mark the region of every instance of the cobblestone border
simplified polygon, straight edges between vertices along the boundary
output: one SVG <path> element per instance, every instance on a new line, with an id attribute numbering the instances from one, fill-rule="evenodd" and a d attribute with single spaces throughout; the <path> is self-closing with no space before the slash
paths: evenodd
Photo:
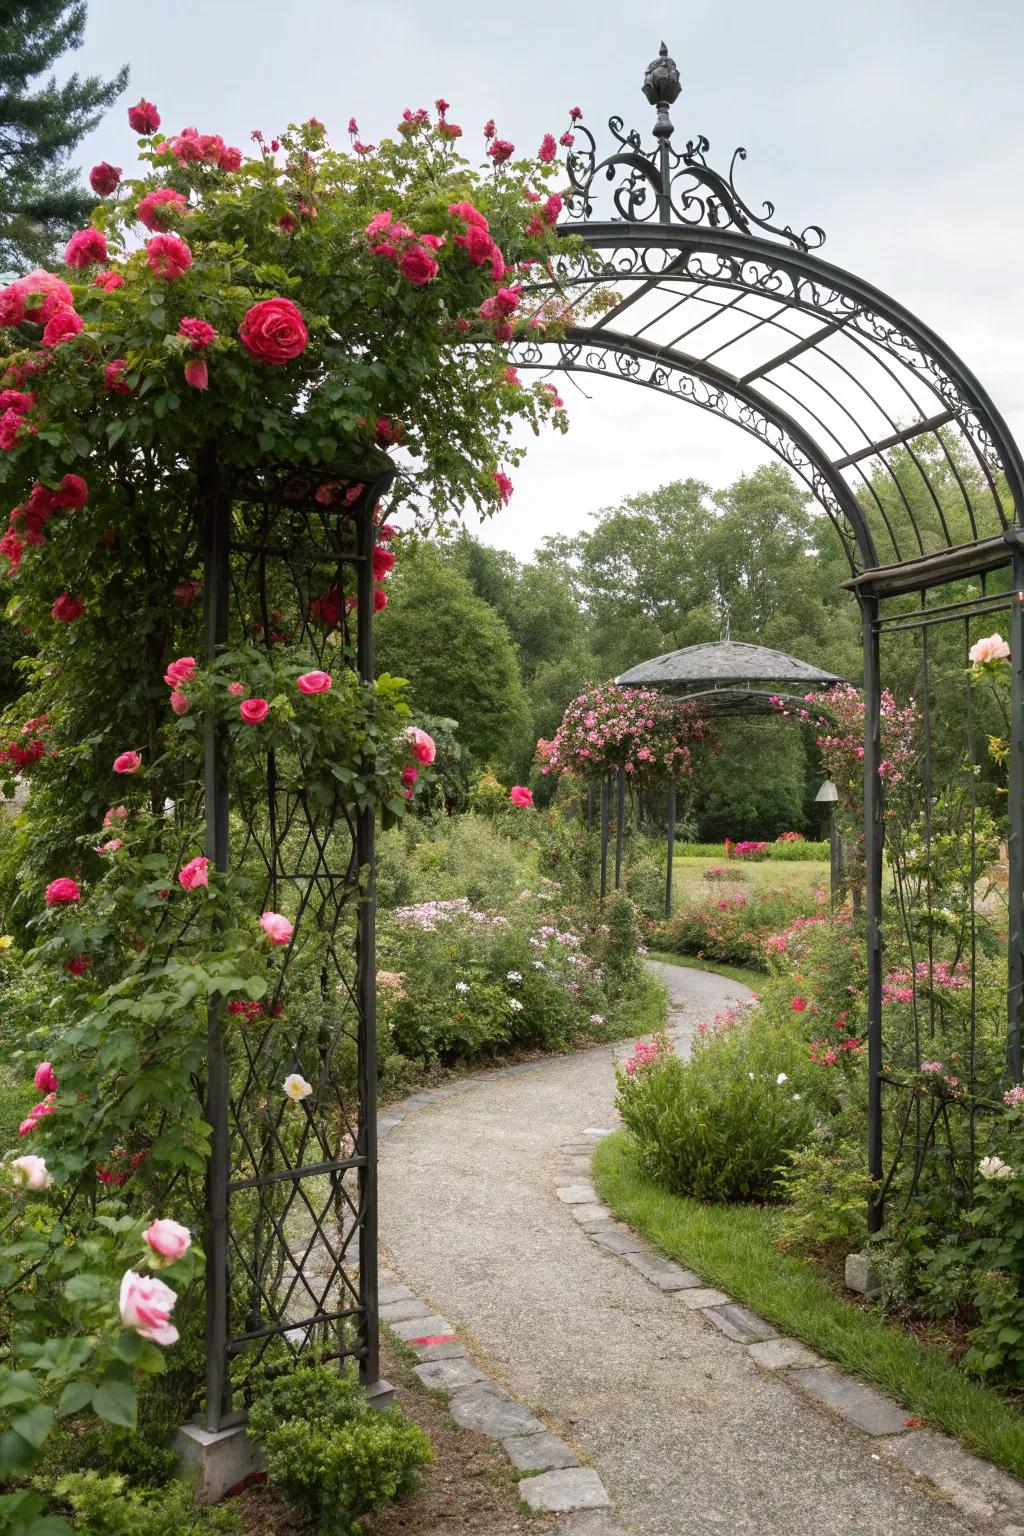
<path id="1" fill-rule="evenodd" d="M 592 1156 L 597 1143 L 617 1128 L 612 1127 L 590 1127 L 561 1146 L 554 1192 L 592 1241 L 631 1266 L 648 1282 L 669 1293 L 745 1351 L 758 1367 L 775 1373 L 822 1412 L 830 1413 L 874 1439 L 878 1449 L 872 1456 L 895 1461 L 970 1518 L 990 1524 L 1002 1536 L 1024 1536 L 1024 1482 L 965 1450 L 954 1438 L 936 1431 L 917 1428 L 900 1403 L 833 1367 L 799 1341 L 783 1336 L 768 1322 L 703 1281 L 700 1276 L 649 1248 L 630 1227 L 615 1220 L 611 1211 L 602 1204 L 591 1180 Z"/>

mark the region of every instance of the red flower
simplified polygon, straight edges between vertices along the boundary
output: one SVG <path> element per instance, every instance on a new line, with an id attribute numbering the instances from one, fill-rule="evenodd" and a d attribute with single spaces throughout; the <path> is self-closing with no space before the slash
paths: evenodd
<path id="1" fill-rule="evenodd" d="M 791 1010 L 797 1012 L 801 1012 L 806 1010 L 807 1006 L 806 1000 L 801 997 L 795 997 L 792 1001 L 791 1006 Z"/>
<path id="2" fill-rule="evenodd" d="M 284 365 L 300 355 L 308 345 L 308 332 L 300 309 L 291 301 L 281 296 L 256 303 L 247 312 L 239 328 L 239 338 L 250 355 L 258 361 L 275 366 Z"/>
<path id="3" fill-rule="evenodd" d="M 533 807 L 533 792 L 526 786 L 513 786 L 509 792 L 509 798 L 512 805 L 518 808 Z"/>
<path id="4" fill-rule="evenodd" d="M 92 961 L 90 955 L 82 954 L 69 958 L 65 963 L 65 971 L 72 976 L 81 977 L 91 968 Z"/>
<path id="5" fill-rule="evenodd" d="M 113 359 L 105 365 L 103 377 L 104 389 L 109 392 L 125 395 L 129 395 L 131 391 L 130 386 L 125 382 L 124 375 L 129 365 L 127 359 Z"/>
<path id="6" fill-rule="evenodd" d="M 59 490 L 51 494 L 54 509 L 80 508 L 86 504 L 88 497 L 88 493 L 86 483 L 82 477 L 77 474 L 69 473 L 63 476 Z"/>
<path id="7" fill-rule="evenodd" d="M 266 718 L 269 708 L 268 702 L 261 698 L 251 698 L 243 701 L 239 706 L 239 715 L 243 722 L 252 725 L 260 723 Z"/>
<path id="8" fill-rule="evenodd" d="M 373 603 L 375 612 L 379 612 L 384 610 L 388 603 L 388 596 L 382 587 L 378 586 L 374 588 Z"/>
<path id="9" fill-rule="evenodd" d="M 428 250 L 419 244 L 411 244 L 402 254 L 399 261 L 400 270 L 413 286 L 425 286 L 437 277 L 439 268 L 436 260 L 431 257 Z"/>
<path id="10" fill-rule="evenodd" d="M 374 580 L 379 583 L 390 573 L 395 563 L 395 554 L 390 550 L 383 548 L 378 545 L 372 550 L 372 571 Z"/>
<path id="11" fill-rule="evenodd" d="M 54 603 L 51 612 L 53 619 L 62 622 L 73 622 L 80 618 L 86 611 L 86 603 L 65 590 Z"/>
<path id="12" fill-rule="evenodd" d="M 108 259 L 107 241 L 101 231 L 92 227 L 77 231 L 69 240 L 65 248 L 65 262 L 69 267 L 81 269 Z"/>
<path id="13" fill-rule="evenodd" d="M 149 102 L 143 97 L 135 106 L 128 109 L 128 120 L 131 128 L 141 135 L 150 135 L 156 132 L 160 126 L 161 120 L 160 115 L 155 105 Z"/>
<path id="14" fill-rule="evenodd" d="M 46 886 L 45 897 L 46 904 L 51 907 L 74 903 L 80 900 L 81 896 L 80 888 L 74 879 L 67 877 L 62 877 L 51 882 Z"/>
<path id="15" fill-rule="evenodd" d="M 107 162 L 101 162 L 92 168 L 89 174 L 90 187 L 100 196 L 105 197 L 112 195 L 120 184 L 121 168 L 114 166 Z"/>
<path id="16" fill-rule="evenodd" d="M 557 145 L 553 136 L 549 133 L 544 135 L 540 146 L 537 153 L 539 160 L 543 163 L 549 163 L 554 160 L 557 152 Z"/>
<path id="17" fill-rule="evenodd" d="M 515 147 L 511 142 L 496 138 L 488 145 L 487 153 L 497 166 L 502 164 L 511 158 Z"/>
<path id="18" fill-rule="evenodd" d="M 110 270 L 96 274 L 93 280 L 93 285 L 107 292 L 124 285 L 124 277 L 116 271 Z"/>
<path id="19" fill-rule="evenodd" d="M 179 236 L 172 234 L 156 234 L 148 241 L 146 246 L 148 263 L 155 274 L 169 282 L 177 280 L 192 266 L 192 254 L 188 245 Z"/>
<path id="20" fill-rule="evenodd" d="M 513 492 L 513 485 L 509 477 L 502 472 L 495 472 L 492 477 L 498 489 L 501 499 L 503 505 L 507 505 Z"/>
<path id="21" fill-rule="evenodd" d="M 187 199 L 181 193 L 169 188 L 158 188 L 148 193 L 141 199 L 136 208 L 136 217 L 150 230 L 156 232 L 167 230 L 181 210 L 187 207 Z"/>

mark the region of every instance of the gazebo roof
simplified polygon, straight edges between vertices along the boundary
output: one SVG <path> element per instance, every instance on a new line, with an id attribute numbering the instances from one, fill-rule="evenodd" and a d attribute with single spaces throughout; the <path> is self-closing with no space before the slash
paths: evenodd
<path id="1" fill-rule="evenodd" d="M 621 686 L 648 687 L 676 695 L 701 696 L 703 710 L 720 714 L 773 714 L 769 693 L 756 685 L 770 685 L 773 691 L 787 696 L 797 690 L 828 688 L 844 681 L 839 676 L 778 651 L 746 642 L 718 641 L 694 645 L 649 659 L 619 675 L 615 681 Z"/>

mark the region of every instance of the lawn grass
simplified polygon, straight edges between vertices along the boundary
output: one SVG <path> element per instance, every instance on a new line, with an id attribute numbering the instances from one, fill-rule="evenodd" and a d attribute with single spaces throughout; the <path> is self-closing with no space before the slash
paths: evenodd
<path id="1" fill-rule="evenodd" d="M 974 1451 L 1019 1476 L 1024 1475 L 1024 1415 L 999 1392 L 971 1380 L 952 1361 L 945 1350 L 887 1324 L 876 1312 L 846 1302 L 809 1263 L 774 1247 L 772 1214 L 764 1208 L 741 1205 L 709 1205 L 669 1194 L 639 1172 L 629 1135 L 620 1131 L 600 1143 L 594 1155 L 594 1181 L 601 1200 L 663 1252 L 763 1316 L 781 1330 L 897 1399 L 912 1416 L 950 1433 Z"/>
<path id="2" fill-rule="evenodd" d="M 712 881 L 704 879 L 704 871 L 723 866 L 724 860 L 676 854 L 673 865 L 673 905 L 678 906 L 725 895 L 750 894 L 766 889 L 791 891 L 795 897 L 811 901 L 814 891 L 829 890 L 829 866 L 814 860 L 791 860 L 783 862 L 752 862 L 736 861 L 729 867 L 730 877 Z M 734 871 L 738 877 L 731 878 Z"/>
<path id="3" fill-rule="evenodd" d="M 681 967 L 702 970 L 723 976 L 738 982 L 756 991 L 767 981 L 766 973 L 746 968 L 688 955 L 656 950 L 649 950 L 648 958 L 654 961 Z"/>

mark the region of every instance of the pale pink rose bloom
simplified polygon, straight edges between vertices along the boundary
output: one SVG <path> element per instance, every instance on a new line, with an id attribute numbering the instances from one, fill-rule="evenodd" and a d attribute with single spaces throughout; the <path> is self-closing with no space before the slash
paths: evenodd
<path id="1" fill-rule="evenodd" d="M 263 913 L 260 918 L 260 924 L 271 943 L 278 945 L 287 945 L 291 940 L 294 929 L 292 924 L 285 916 L 269 911 Z"/>
<path id="2" fill-rule="evenodd" d="M 16 1183 L 31 1190 L 38 1191 L 48 1189 L 53 1182 L 44 1158 L 33 1155 L 24 1155 L 12 1160 L 9 1165 Z"/>
<path id="3" fill-rule="evenodd" d="M 245 684 L 240 681 L 233 681 L 228 687 L 228 694 L 234 696 L 240 696 L 246 692 Z"/>
<path id="4" fill-rule="evenodd" d="M 127 1270 L 122 1279 L 119 1298 L 120 1315 L 123 1326 L 158 1344 L 165 1345 L 173 1344 L 179 1337 L 178 1331 L 169 1321 L 177 1299 L 177 1294 L 160 1279 Z"/>
<path id="5" fill-rule="evenodd" d="M 170 699 L 170 705 L 174 714 L 180 716 L 186 714 L 191 707 L 191 703 L 186 694 L 176 688 L 171 692 Z"/>
<path id="6" fill-rule="evenodd" d="M 287 1076 L 282 1085 L 283 1093 L 294 1102 L 299 1102 L 309 1096 L 313 1091 L 312 1085 L 298 1073 L 294 1073 Z"/>
<path id="7" fill-rule="evenodd" d="M 186 890 L 190 890 L 200 887 L 205 887 L 209 885 L 208 868 L 209 860 L 202 856 L 196 856 L 179 870 L 178 878 L 180 885 Z"/>
<path id="8" fill-rule="evenodd" d="M 1010 659 L 1010 648 L 1007 642 L 997 633 L 979 640 L 969 649 L 969 658 L 973 664 L 979 665 L 989 662 Z"/>
<path id="9" fill-rule="evenodd" d="M 411 727 L 407 733 L 411 746 L 413 755 L 421 764 L 428 765 L 434 762 L 436 754 L 436 748 L 434 740 L 427 732 L 417 727 Z"/>
<path id="10" fill-rule="evenodd" d="M 314 670 L 298 677 L 297 684 L 300 691 L 307 695 L 317 694 L 328 691 L 332 686 L 332 679 L 329 673 L 319 670 Z"/>
<path id="11" fill-rule="evenodd" d="M 181 1258 L 191 1246 L 192 1238 L 188 1228 L 170 1219 L 155 1219 L 143 1234 L 144 1240 L 160 1259 L 169 1263 Z M 156 1263 L 152 1257 L 150 1263 Z"/>
<path id="12" fill-rule="evenodd" d="M 118 756 L 113 763 L 113 771 L 120 774 L 135 773 L 141 766 L 141 757 L 136 751 L 126 751 Z"/>

